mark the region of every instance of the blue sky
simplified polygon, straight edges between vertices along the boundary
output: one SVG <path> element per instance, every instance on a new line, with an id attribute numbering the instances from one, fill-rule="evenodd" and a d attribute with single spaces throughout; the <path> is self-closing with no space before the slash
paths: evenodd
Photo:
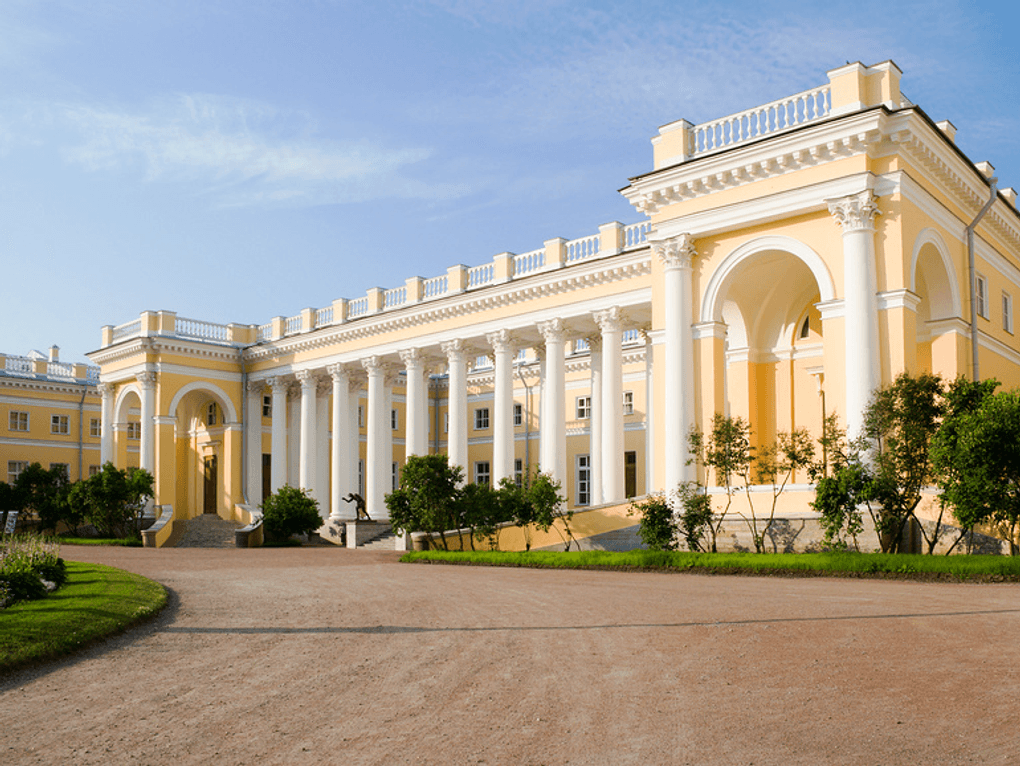
<path id="1" fill-rule="evenodd" d="M 640 220 L 617 190 L 651 166 L 650 140 L 659 125 L 681 118 L 701 122 L 822 84 L 827 70 L 854 60 L 869 64 L 893 58 L 904 72 L 903 91 L 935 120 L 950 119 L 959 129 L 957 141 L 973 160 L 993 162 L 1002 185 L 1020 187 L 1019 4 L 1000 2 L 719 3 L 420 0 L 353 2 L 322 0 L 0 0 L 0 234 L 5 282 L 0 309 L 0 352 L 17 354 L 58 344 L 63 360 L 78 361 L 99 345 L 101 325 L 131 321 L 141 310 L 175 310 L 180 316 L 218 322 L 260 323 L 379 287 L 399 286 L 409 275 L 434 276 L 456 263 L 480 264 L 501 251 L 525 252 L 556 236 L 572 238 L 596 232 L 600 223 Z"/>

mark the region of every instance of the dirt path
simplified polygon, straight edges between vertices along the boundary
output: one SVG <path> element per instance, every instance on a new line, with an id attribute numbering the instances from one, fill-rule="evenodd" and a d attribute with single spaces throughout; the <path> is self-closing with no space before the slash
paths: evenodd
<path id="1" fill-rule="evenodd" d="M 0 684 L 0 763 L 7 764 L 567 764 L 906 764 L 1015 763 L 1020 756 L 1020 586 L 958 585 L 824 579 L 772 579 L 400 565 L 395 554 L 324 548 L 257 550 L 64 548 L 65 558 L 115 565 L 160 580 L 172 590 L 172 608 L 159 620 L 72 660 L 18 675 Z"/>

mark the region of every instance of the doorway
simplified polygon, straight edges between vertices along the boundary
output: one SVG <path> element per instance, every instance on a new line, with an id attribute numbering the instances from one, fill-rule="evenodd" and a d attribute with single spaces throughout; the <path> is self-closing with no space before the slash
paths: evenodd
<path id="1" fill-rule="evenodd" d="M 204 458 L 204 495 L 203 512 L 215 514 L 217 510 L 217 455 L 211 455 Z"/>

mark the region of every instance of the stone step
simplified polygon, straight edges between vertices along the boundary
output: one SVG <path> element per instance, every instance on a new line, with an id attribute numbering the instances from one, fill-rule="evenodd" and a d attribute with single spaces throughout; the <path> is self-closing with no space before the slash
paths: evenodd
<path id="1" fill-rule="evenodd" d="M 396 535 L 390 531 L 381 536 L 359 546 L 357 550 L 395 550 L 395 541 Z"/>

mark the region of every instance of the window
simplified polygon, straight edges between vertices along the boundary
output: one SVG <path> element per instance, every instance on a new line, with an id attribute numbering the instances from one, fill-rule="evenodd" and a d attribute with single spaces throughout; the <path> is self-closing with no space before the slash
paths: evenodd
<path id="1" fill-rule="evenodd" d="M 364 497 L 365 491 L 365 465 L 363 459 L 359 459 L 358 464 L 358 494 Z"/>
<path id="2" fill-rule="evenodd" d="M 363 429 L 364 425 L 364 410 L 363 406 L 359 405 L 357 411 L 358 427 Z"/>
<path id="3" fill-rule="evenodd" d="M 6 483 L 13 485 L 17 480 L 21 473 L 28 468 L 28 461 L 8 461 L 8 482 Z"/>
<path id="4" fill-rule="evenodd" d="M 89 432 L 91 437 L 101 437 L 101 420 L 93 417 L 90 421 L 90 428 Z"/>
<path id="5" fill-rule="evenodd" d="M 272 395 L 264 395 L 262 405 L 262 413 L 263 417 L 272 417 Z"/>
<path id="6" fill-rule="evenodd" d="M 100 473 L 101 469 L 99 465 L 90 465 L 88 468 L 88 477 L 92 477 Z"/>
<path id="7" fill-rule="evenodd" d="M 70 473 L 69 470 L 69 464 L 65 463 L 50 463 L 49 468 L 51 472 L 57 471 L 62 474 L 65 480 L 69 480 Z"/>
<path id="8" fill-rule="evenodd" d="M 65 415 L 51 415 L 51 434 L 69 434 L 69 417 Z"/>
<path id="9" fill-rule="evenodd" d="M 475 483 L 481 485 L 489 485 L 490 481 L 490 463 L 487 461 L 480 461 L 475 463 L 474 480 Z"/>
<path id="10" fill-rule="evenodd" d="M 576 398 L 576 419 L 588 419 L 591 415 L 591 396 L 582 396 Z"/>
<path id="11" fill-rule="evenodd" d="M 217 421 L 217 405 L 214 403 L 210 403 L 207 408 L 206 419 L 206 426 L 212 426 L 216 425 Z"/>
<path id="12" fill-rule="evenodd" d="M 397 491 L 399 484 L 399 467 L 397 462 L 392 462 L 391 467 L 391 487 L 392 491 Z"/>
<path id="13" fill-rule="evenodd" d="M 1002 315 L 1003 329 L 1007 332 L 1011 334 L 1013 333 L 1012 307 L 1012 297 L 1009 293 L 1003 292 L 1002 297 Z"/>
<path id="14" fill-rule="evenodd" d="M 976 275 L 976 294 L 977 314 L 986 319 L 988 318 L 988 292 L 987 279 L 980 275 Z"/>
<path id="15" fill-rule="evenodd" d="M 449 412 L 444 412 L 444 433 L 449 433 Z"/>
<path id="16" fill-rule="evenodd" d="M 625 391 L 623 394 L 623 415 L 634 415 L 634 396 L 632 391 Z"/>
<path id="17" fill-rule="evenodd" d="M 810 318 L 806 316 L 803 323 L 799 333 L 799 339 L 808 339 L 810 335 Z"/>
<path id="18" fill-rule="evenodd" d="M 626 451 L 624 457 L 625 498 L 632 498 L 636 496 L 637 492 L 637 462 L 636 451 Z"/>
<path id="19" fill-rule="evenodd" d="M 127 425 L 127 438 L 130 440 L 140 440 L 141 434 L 141 422 L 129 422 Z"/>
<path id="20" fill-rule="evenodd" d="M 394 409 L 391 409 L 391 430 L 397 431 L 399 427 L 399 417 L 398 410 Z"/>
<path id="21" fill-rule="evenodd" d="M 522 486 L 523 482 L 523 463 L 522 459 L 514 459 L 514 478 L 515 482 L 518 487 Z"/>
<path id="22" fill-rule="evenodd" d="M 474 416 L 475 422 L 474 426 L 475 430 L 481 430 L 489 428 L 489 408 L 479 408 L 474 410 Z"/>
<path id="23" fill-rule="evenodd" d="M 521 403 L 514 403 L 513 408 L 513 424 L 516 428 L 523 425 L 523 409 Z"/>
<path id="24" fill-rule="evenodd" d="M 29 412 L 12 411 L 9 412 L 9 430 L 27 432 L 29 429 Z"/>
<path id="25" fill-rule="evenodd" d="M 589 505 L 591 501 L 591 469 L 590 456 L 586 454 L 577 455 L 576 462 L 576 474 L 575 478 L 576 482 L 576 505 Z"/>

